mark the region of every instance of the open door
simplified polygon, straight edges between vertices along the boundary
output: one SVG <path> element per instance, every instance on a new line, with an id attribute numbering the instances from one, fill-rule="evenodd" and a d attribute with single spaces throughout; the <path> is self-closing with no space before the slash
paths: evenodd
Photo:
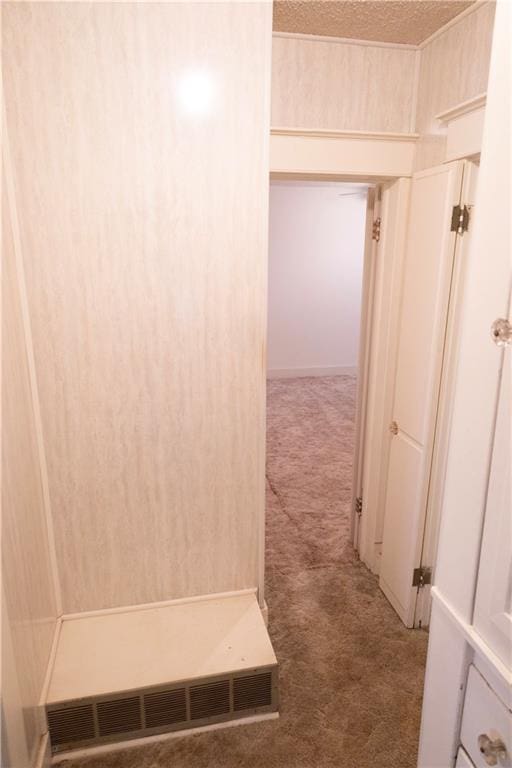
<path id="1" fill-rule="evenodd" d="M 376 255 L 378 246 L 380 226 L 380 189 L 369 188 L 367 194 L 364 260 L 361 301 L 360 332 L 355 430 L 352 492 L 351 539 L 355 549 L 359 550 L 360 526 L 360 518 L 362 510 L 363 486 L 363 475 L 365 452 L 365 444 L 364 437 L 367 414 L 369 374 L 372 330 L 372 318 L 375 288 L 376 270 Z"/>
<path id="2" fill-rule="evenodd" d="M 418 587 L 417 581 L 421 578 L 421 557 L 435 434 L 448 313 L 457 239 L 458 218 L 454 232 L 452 225 L 453 208 L 460 205 L 465 161 L 458 161 L 417 173 L 412 179 L 399 317 L 399 337 L 391 412 L 389 458 L 384 509 L 384 521 L 382 555 L 380 567 L 380 586 L 406 626 L 413 627 Z"/>
<path id="3" fill-rule="evenodd" d="M 357 546 L 361 559 L 374 573 L 378 573 L 382 538 L 383 505 L 381 501 L 385 487 L 388 457 L 387 426 L 390 420 L 394 379 L 388 372 L 395 370 L 398 326 L 398 312 L 410 186 L 410 178 L 401 178 L 384 184 L 381 188 L 382 200 L 378 216 L 381 221 L 377 234 L 378 239 L 373 241 L 374 249 L 372 260 L 374 267 L 374 282 L 368 344 L 369 358 L 363 374 L 367 377 L 366 390 L 364 428 L 361 433 L 361 450 L 354 456 L 359 462 L 359 499 L 363 501 L 358 504 L 359 520 Z"/>

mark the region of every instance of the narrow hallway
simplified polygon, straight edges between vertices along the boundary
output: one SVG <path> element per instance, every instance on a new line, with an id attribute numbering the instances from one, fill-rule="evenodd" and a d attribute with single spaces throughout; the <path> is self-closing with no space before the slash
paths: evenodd
<path id="1" fill-rule="evenodd" d="M 198 734 L 92 758 L 65 761 L 68 768 L 214 768 L 246 766 L 258 768 L 408 768 L 415 767 L 427 638 L 426 633 L 405 629 L 378 588 L 377 580 L 355 557 L 349 541 L 349 520 L 356 383 L 354 376 L 273 380 L 268 383 L 267 498 L 267 596 L 270 618 L 269 629 L 280 665 L 280 720 Z"/>

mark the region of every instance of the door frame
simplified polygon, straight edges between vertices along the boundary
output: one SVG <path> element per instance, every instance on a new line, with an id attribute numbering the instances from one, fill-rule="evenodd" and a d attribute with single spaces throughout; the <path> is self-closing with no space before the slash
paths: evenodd
<path id="1" fill-rule="evenodd" d="M 376 186 L 401 179 L 407 180 L 412 174 L 418 133 L 398 134 L 373 132 L 319 131 L 271 127 L 269 159 L 269 180 L 326 181 L 357 182 Z M 265 599 L 265 534 L 266 510 L 263 502 L 258 535 L 259 546 L 258 563 L 258 601 L 263 614 L 268 615 Z M 263 484 L 265 479 L 266 437 L 263 443 Z M 352 505 L 351 513 L 351 530 L 355 530 L 355 511 Z M 265 334 L 265 348 L 268 339 Z M 267 423 L 264 417 L 264 430 Z M 358 379 L 358 388 L 362 384 Z"/>
<path id="2" fill-rule="evenodd" d="M 358 499 L 362 498 L 365 455 L 365 435 L 367 418 L 373 322 L 376 272 L 376 259 L 378 244 L 374 234 L 374 227 L 380 218 L 381 199 L 380 186 L 368 189 L 366 210 L 364 254 L 361 299 L 359 348 L 358 354 L 356 404 L 352 483 L 350 511 L 350 538 L 355 549 L 358 550 L 359 530 L 361 516 L 358 505 Z"/>
<path id="3" fill-rule="evenodd" d="M 366 424 L 366 415 L 369 405 L 368 390 L 371 362 L 371 337 L 376 322 L 373 318 L 373 309 L 375 305 L 375 273 L 378 249 L 372 238 L 373 223 L 378 211 L 376 204 L 380 194 L 376 192 L 384 184 L 399 180 L 406 182 L 408 178 L 390 174 L 384 177 L 376 175 L 372 176 L 366 171 L 356 174 L 352 168 L 344 174 L 338 168 L 331 173 L 323 171 L 318 172 L 302 171 L 299 167 L 294 171 L 270 171 L 269 182 L 275 180 L 304 181 L 330 181 L 367 184 L 373 186 L 373 195 L 368 195 L 365 234 L 365 245 L 363 266 L 362 297 L 361 312 L 372 314 L 372 321 L 368 323 L 367 316 L 361 326 L 360 344 L 358 365 L 360 366 L 363 359 L 367 361 L 364 367 L 364 377 L 358 366 L 357 390 L 356 429 L 354 451 L 353 485 L 351 491 L 352 502 L 350 512 L 351 540 L 357 551 L 358 525 L 354 504 L 354 500 L 357 496 L 356 489 L 356 478 L 362 476 L 365 435 L 361 425 Z M 264 588 L 265 558 L 265 528 L 266 512 L 265 507 L 262 512 L 259 536 L 260 541 L 258 599 L 260 607 L 266 616 L 267 609 Z M 401 196 L 401 205 L 407 205 L 406 196 Z M 365 309 L 362 303 L 367 298 Z M 296 158 L 299 166 L 300 158 Z M 403 219 L 403 214 L 397 220 Z"/>

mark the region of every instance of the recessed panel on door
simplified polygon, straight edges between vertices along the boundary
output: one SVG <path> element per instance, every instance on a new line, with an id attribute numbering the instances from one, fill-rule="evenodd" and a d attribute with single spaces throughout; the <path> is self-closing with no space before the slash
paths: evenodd
<path id="1" fill-rule="evenodd" d="M 386 519 L 386 533 L 393 538 L 392 545 L 384 547 L 381 564 L 381 587 L 397 612 L 401 615 L 405 610 L 410 596 L 410 580 L 406 571 L 409 561 L 409 553 L 414 549 L 417 536 L 417 519 L 411 512 L 418 508 L 421 487 L 423 452 L 421 447 L 402 434 L 398 434 L 391 445 L 387 492 Z"/>

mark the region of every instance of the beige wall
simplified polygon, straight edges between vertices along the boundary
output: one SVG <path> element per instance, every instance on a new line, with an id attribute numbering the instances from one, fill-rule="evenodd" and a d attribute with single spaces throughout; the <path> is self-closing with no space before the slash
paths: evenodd
<path id="1" fill-rule="evenodd" d="M 266 276 L 271 5 L 267 3 L 68 3 L 9 3 L 4 6 L 4 89 L 14 159 L 16 187 L 58 559 L 65 613 L 257 586 L 264 491 L 264 343 Z M 209 73 L 214 96 L 207 114 L 186 113 L 180 98 L 184 74 L 198 70 Z"/>
<path id="2" fill-rule="evenodd" d="M 446 140 L 434 115 L 486 91 L 495 4 L 491 0 L 480 5 L 420 50 L 329 41 L 315 41 L 299 38 L 274 36 L 272 59 L 272 126 L 278 127 L 332 130 L 395 132 L 419 131 L 420 135 L 416 165 L 418 170 L 443 162 Z"/>
<path id="3" fill-rule="evenodd" d="M 308 40 L 274 36 L 272 48 L 272 127 L 395 132 L 407 132 L 411 130 L 414 107 L 415 61 L 416 51 L 411 49 Z"/>
<path id="4" fill-rule="evenodd" d="M 467 15 L 422 49 L 419 83 L 416 129 L 421 135 L 417 145 L 416 170 L 424 169 L 441 163 L 444 158 L 446 139 L 440 132 L 439 122 L 434 119 L 436 115 L 486 91 L 489 67 L 495 6 L 494 1 L 481 5 L 478 9 Z"/>
<path id="5" fill-rule="evenodd" d="M 22 768 L 22 753 L 32 755 L 40 740 L 35 708 L 39 703 L 56 624 L 57 608 L 53 582 L 31 387 L 27 357 L 27 340 L 23 317 L 14 245 L 12 212 L 9 207 L 4 183 L 2 198 L 2 450 L 2 621 L 3 641 L 2 645 L 3 693 L 2 707 L 7 729 L 7 746 L 11 765 Z"/>

